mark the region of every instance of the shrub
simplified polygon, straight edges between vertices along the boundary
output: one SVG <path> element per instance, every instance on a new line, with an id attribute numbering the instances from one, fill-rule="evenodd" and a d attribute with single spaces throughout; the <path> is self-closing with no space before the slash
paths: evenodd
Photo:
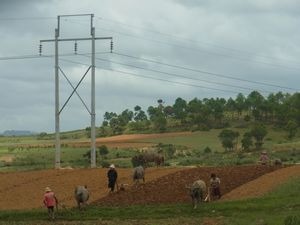
<path id="1" fill-rule="evenodd" d="M 245 121 L 248 122 L 252 119 L 251 118 L 249 115 L 245 115 L 244 118 Z"/>
<path id="2" fill-rule="evenodd" d="M 106 158 L 105 157 L 109 152 L 109 151 L 106 145 L 102 145 L 98 148 L 99 150 L 99 154 L 100 154 L 102 158 Z"/>
<path id="3" fill-rule="evenodd" d="M 208 146 L 204 149 L 204 153 L 211 153 L 212 151 Z"/>

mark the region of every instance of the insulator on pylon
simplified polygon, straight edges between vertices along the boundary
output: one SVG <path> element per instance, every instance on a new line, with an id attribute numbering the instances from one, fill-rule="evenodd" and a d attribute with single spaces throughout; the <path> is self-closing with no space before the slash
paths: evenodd
<path id="1" fill-rule="evenodd" d="M 110 46 L 111 54 L 113 50 L 113 41 L 111 41 Z"/>
<path id="2" fill-rule="evenodd" d="M 75 42 L 74 47 L 74 51 L 76 55 L 77 53 L 77 42 Z"/>
<path id="3" fill-rule="evenodd" d="M 41 57 L 42 51 L 42 44 L 40 44 L 39 47 L 39 54 Z"/>

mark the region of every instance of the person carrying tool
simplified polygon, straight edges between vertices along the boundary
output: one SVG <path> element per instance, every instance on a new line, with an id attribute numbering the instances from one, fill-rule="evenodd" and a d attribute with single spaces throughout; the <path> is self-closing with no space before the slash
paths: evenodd
<path id="1" fill-rule="evenodd" d="M 57 209 L 58 205 L 58 201 L 53 191 L 48 187 L 46 187 L 45 190 L 44 198 L 43 202 L 45 206 L 48 210 L 48 215 L 50 220 L 54 220 L 55 218 L 55 214 L 54 209 L 55 205 Z"/>

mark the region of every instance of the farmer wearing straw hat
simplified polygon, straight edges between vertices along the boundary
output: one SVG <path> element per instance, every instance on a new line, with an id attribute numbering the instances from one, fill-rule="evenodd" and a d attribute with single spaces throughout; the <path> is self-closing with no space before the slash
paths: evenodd
<path id="1" fill-rule="evenodd" d="M 45 206 L 46 206 L 48 210 L 48 214 L 49 218 L 50 219 L 54 220 L 55 218 L 54 207 L 55 205 L 57 209 L 57 207 L 58 201 L 53 191 L 48 187 L 46 187 L 45 190 L 44 198 L 43 202 Z"/>
<path id="2" fill-rule="evenodd" d="M 262 150 L 259 160 L 262 165 L 267 165 L 269 162 L 269 158 L 267 152 L 264 150 L 263 152 Z"/>
<path id="3" fill-rule="evenodd" d="M 117 180 L 118 174 L 115 168 L 114 164 L 111 164 L 107 173 L 108 181 L 108 188 L 110 188 L 110 192 L 114 192 L 115 186 Z"/>

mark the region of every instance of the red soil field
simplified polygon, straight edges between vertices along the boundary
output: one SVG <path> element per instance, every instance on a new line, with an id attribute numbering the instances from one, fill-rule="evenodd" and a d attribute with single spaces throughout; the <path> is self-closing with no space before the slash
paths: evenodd
<path id="1" fill-rule="evenodd" d="M 300 176 L 300 166 L 280 167 L 253 165 L 249 166 L 217 167 L 181 168 L 146 168 L 146 183 L 136 187 L 132 185 L 132 169 L 124 169 L 118 168 L 119 176 L 119 184 L 123 183 L 128 184 L 125 191 L 121 191 L 111 194 L 108 193 L 106 173 L 108 169 L 76 169 L 54 170 L 48 170 L 24 172 L 14 172 L 0 173 L 0 210 L 17 209 L 27 209 L 43 207 L 42 200 L 45 187 L 48 186 L 55 192 L 61 204 L 63 204 L 67 207 L 71 207 L 75 206 L 75 201 L 73 195 L 75 185 L 87 185 L 91 193 L 90 204 L 105 205 L 118 205 L 149 204 L 190 202 L 190 199 L 185 188 L 185 184 L 190 184 L 195 180 L 200 178 L 207 182 L 211 173 L 214 172 L 220 177 L 222 182 L 221 189 L 223 195 L 222 199 L 226 200 L 260 196 L 261 195 L 292 177 Z"/>
<path id="2" fill-rule="evenodd" d="M 125 192 L 119 192 L 105 197 L 95 202 L 95 204 L 101 205 L 118 206 L 123 206 L 135 204 L 146 204 L 190 202 L 191 201 L 185 186 L 198 179 L 201 179 L 208 183 L 210 176 L 212 172 L 216 173 L 221 179 L 221 191 L 224 196 L 222 198 L 229 200 L 234 199 L 244 198 L 248 196 L 253 197 L 259 196 L 272 188 L 285 181 L 292 176 L 300 176 L 300 166 L 286 167 L 254 165 L 248 166 L 239 166 L 217 167 L 202 167 L 183 170 L 157 179 L 142 185 L 130 189 Z M 248 188 L 240 189 L 243 191 L 237 192 L 233 191 L 236 187 L 242 187 L 247 183 L 257 179 L 257 181 L 252 185 L 245 186 Z M 260 177 L 265 174 L 264 180 L 260 181 Z M 226 194 L 232 191 L 231 196 Z M 276 182 L 274 182 L 274 175 L 276 178 Z"/>

